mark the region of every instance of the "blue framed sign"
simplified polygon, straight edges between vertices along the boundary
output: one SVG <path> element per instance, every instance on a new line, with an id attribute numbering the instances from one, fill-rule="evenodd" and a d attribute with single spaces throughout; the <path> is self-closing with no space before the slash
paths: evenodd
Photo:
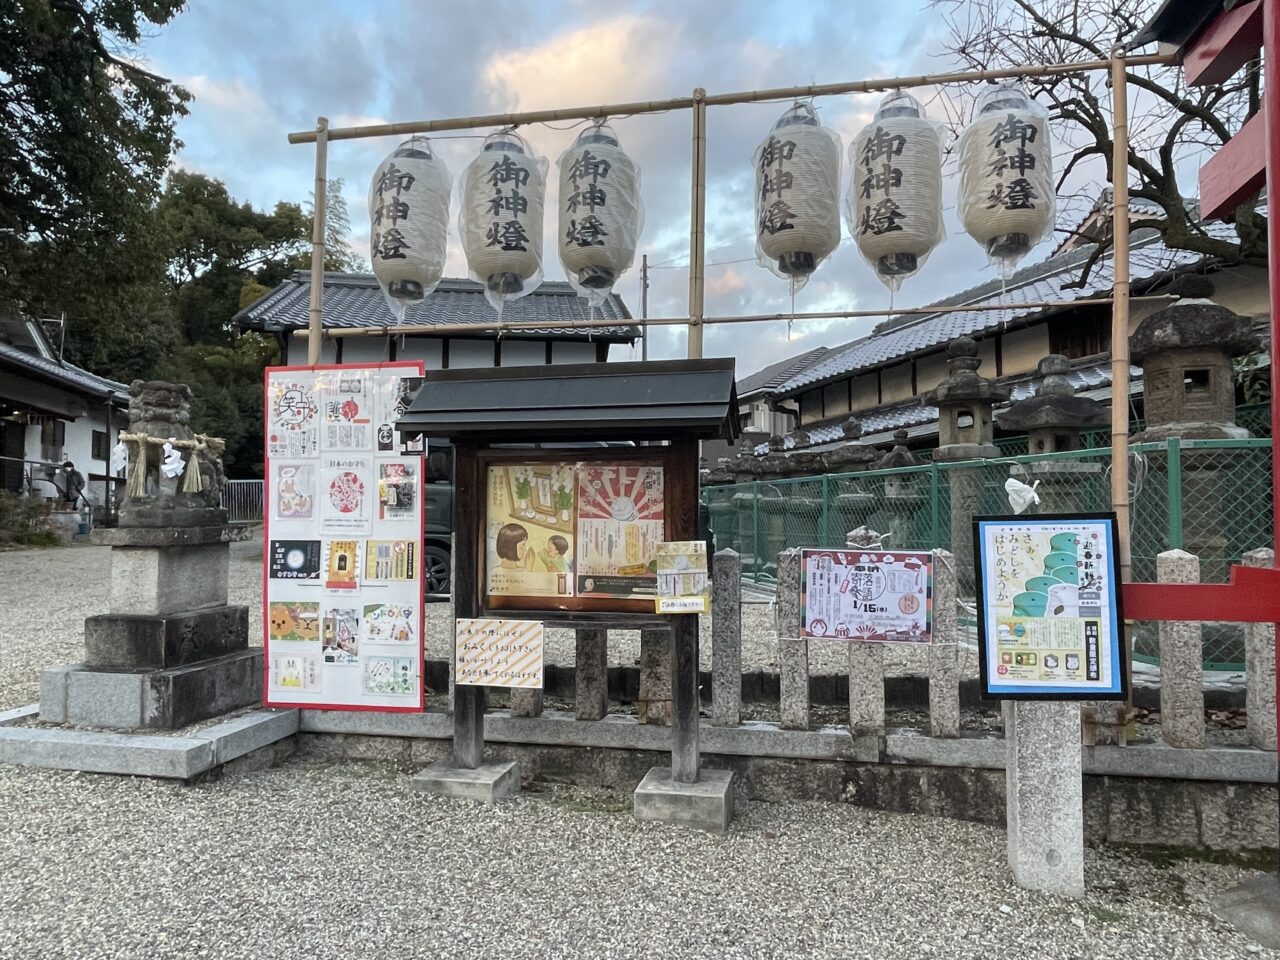
<path id="1" fill-rule="evenodd" d="M 1129 692 L 1118 569 L 1119 545 L 1114 513 L 981 517 L 974 519 L 974 546 L 977 586 L 980 675 L 983 696 L 990 699 L 1035 700 L 1123 700 Z"/>

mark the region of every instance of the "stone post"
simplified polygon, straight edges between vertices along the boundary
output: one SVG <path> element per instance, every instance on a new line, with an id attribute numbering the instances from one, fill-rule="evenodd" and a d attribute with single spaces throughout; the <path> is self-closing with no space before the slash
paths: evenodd
<path id="1" fill-rule="evenodd" d="M 664 629 L 641 630 L 639 693 L 637 704 L 638 722 L 659 725 L 670 725 L 672 710 L 672 667 L 673 647 L 672 634 Z"/>
<path id="2" fill-rule="evenodd" d="M 799 549 L 788 549 L 778 555 L 778 575 L 775 608 L 775 631 L 778 638 L 778 654 L 780 681 L 780 709 L 782 726 L 786 729 L 809 729 L 809 685 L 808 640 L 800 636 L 801 555 Z"/>
<path id="3" fill-rule="evenodd" d="M 1248 737 L 1251 745 L 1261 749 L 1273 752 L 1277 749 L 1276 674 L 1276 640 L 1274 624 L 1254 623 L 1245 625 L 1246 647 L 1246 704 Z M 1244 554 L 1243 561 L 1246 566 L 1269 568 L 1275 566 L 1275 554 L 1272 549 L 1265 548 L 1250 551 Z"/>
<path id="4" fill-rule="evenodd" d="M 608 677 L 607 630 L 579 628 L 575 635 L 575 717 L 579 720 L 601 720 L 607 715 L 608 703 Z"/>
<path id="5" fill-rule="evenodd" d="M 863 642 L 850 639 L 848 648 L 850 728 L 853 736 L 880 736 L 885 732 L 884 646 L 882 642 Z M 876 548 L 883 537 L 876 531 L 864 526 L 847 533 L 847 546 L 851 548 Z"/>
<path id="6" fill-rule="evenodd" d="M 532 718 L 541 716 L 543 709 L 543 691 L 538 689 L 511 688 L 510 693 L 510 710 L 512 717 Z"/>
<path id="7" fill-rule="evenodd" d="M 712 722 L 718 726 L 738 726 L 740 722 L 742 678 L 741 661 L 741 586 L 742 564 L 738 553 L 730 549 L 716 551 L 712 566 L 713 587 L 712 592 Z"/>
<path id="8" fill-rule="evenodd" d="M 1083 839 L 1082 754 L 1079 741 L 1079 705 L 1068 702 L 1005 701 L 1004 706 L 1006 746 L 1006 798 L 1008 860 L 1016 883 L 1023 888 L 1069 897 L 1084 897 Z"/>
<path id="9" fill-rule="evenodd" d="M 1198 622 L 1176 622 L 1162 621 L 1158 623 L 1160 667 L 1160 717 L 1161 735 L 1167 746 L 1183 748 L 1202 748 L 1205 742 L 1202 625 Z M 1200 583 L 1200 567 L 1198 558 L 1182 550 L 1170 550 L 1157 555 L 1157 580 L 1161 583 Z"/>
<path id="10" fill-rule="evenodd" d="M 930 645 L 928 687 L 931 736 L 937 737 L 955 737 L 959 735 L 960 719 L 958 639 L 958 622 L 956 596 L 956 566 L 954 556 L 946 550 L 934 550 L 932 641 Z"/>

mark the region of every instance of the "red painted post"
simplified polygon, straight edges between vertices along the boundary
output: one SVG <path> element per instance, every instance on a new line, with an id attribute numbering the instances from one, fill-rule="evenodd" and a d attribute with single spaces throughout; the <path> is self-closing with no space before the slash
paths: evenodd
<path id="1" fill-rule="evenodd" d="M 1267 130 L 1268 266 L 1270 309 L 1271 402 L 1273 489 L 1273 538 L 1278 563 L 1280 560 L 1280 491 L 1280 453 L 1277 449 L 1277 426 L 1280 422 L 1280 365 L 1277 361 L 1277 351 L 1280 347 L 1280 206 L 1273 202 L 1280 191 L 1280 0 L 1265 0 L 1263 20 L 1263 45 L 1267 84 L 1263 102 Z M 1277 720 L 1280 724 L 1280 643 L 1277 647 Z"/>

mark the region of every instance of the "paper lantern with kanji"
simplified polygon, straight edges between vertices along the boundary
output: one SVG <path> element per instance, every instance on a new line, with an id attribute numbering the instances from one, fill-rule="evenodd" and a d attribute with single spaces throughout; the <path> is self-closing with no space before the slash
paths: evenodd
<path id="1" fill-rule="evenodd" d="M 837 134 L 821 126 L 810 103 L 796 103 L 785 112 L 754 154 L 756 176 L 755 205 L 757 232 L 757 260 L 776 275 L 791 281 L 793 291 L 803 286 L 821 262 L 831 255 L 840 242 L 839 202 L 840 140 Z"/>
<path id="2" fill-rule="evenodd" d="M 859 132 L 849 149 L 850 180 L 845 209 L 847 225 L 864 259 L 871 265 L 880 280 L 896 292 L 904 279 L 916 273 L 945 235 L 942 214 L 942 138 L 939 126 L 926 119 L 922 105 L 908 94 L 898 91 L 885 96 L 873 120 Z"/>
<path id="3" fill-rule="evenodd" d="M 445 267 L 449 206 L 452 181 L 447 168 L 426 137 L 416 136 L 401 143 L 376 169 L 369 189 L 370 237 L 370 263 L 391 311 L 399 320 L 403 318 L 408 306 L 422 299 L 438 285 Z"/>
<path id="4" fill-rule="evenodd" d="M 1006 84 L 993 87 L 979 97 L 974 118 L 959 137 L 959 182 L 958 211 L 966 231 L 983 247 L 1005 277 L 1009 275 L 1015 264 L 1052 231 L 1055 217 L 1055 195 L 1048 113 L 1019 87 Z"/>
<path id="5" fill-rule="evenodd" d="M 622 149 L 615 133 L 606 123 L 598 122 L 588 127 L 559 159 L 559 224 L 558 247 L 568 283 L 594 306 L 603 303 L 620 276 L 632 266 L 643 221 L 638 166 Z"/>
<path id="6" fill-rule="evenodd" d="M 483 284 L 486 298 L 500 311 L 504 302 L 532 293 L 541 281 L 545 187 L 547 160 L 534 156 L 524 139 L 514 132 L 500 132 L 487 137 L 479 155 L 469 164 L 463 173 L 459 228 L 471 278 Z"/>

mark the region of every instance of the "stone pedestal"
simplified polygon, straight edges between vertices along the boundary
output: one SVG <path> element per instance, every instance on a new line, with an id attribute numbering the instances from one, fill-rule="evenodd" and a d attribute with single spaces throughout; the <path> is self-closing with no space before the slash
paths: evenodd
<path id="1" fill-rule="evenodd" d="M 410 778 L 411 789 L 441 796 L 491 803 L 518 795 L 520 788 L 520 776 L 518 764 L 514 762 L 499 762 L 482 764 L 475 768 L 467 769 L 454 766 L 452 757 L 438 762 Z"/>
<path id="2" fill-rule="evenodd" d="M 1162 621 L 1158 623 L 1160 662 L 1160 725 L 1162 740 L 1171 747 L 1199 749 L 1205 744 L 1202 623 Z M 1158 583 L 1200 583 L 1200 565 L 1197 557 L 1182 550 L 1160 552 L 1156 559 Z"/>
<path id="3" fill-rule="evenodd" d="M 732 817 L 733 800 L 732 785 L 733 772 L 721 770 L 702 770 L 698 782 L 685 783 L 674 780 L 670 767 L 655 767 L 648 772 L 633 794 L 633 814 L 639 820 L 655 820 L 695 827 L 717 833 L 726 833 Z"/>
<path id="4" fill-rule="evenodd" d="M 639 723 L 670 726 L 672 713 L 672 664 L 673 648 L 672 635 L 668 630 L 641 630 L 641 646 L 639 670 L 639 694 L 636 705 Z"/>
<path id="5" fill-rule="evenodd" d="M 85 663 L 45 670 L 41 677 L 40 716 L 46 722 L 132 729 L 175 729 L 261 701 L 263 672 L 262 650 L 248 648 L 248 608 L 228 604 L 229 542 L 241 536 L 240 531 L 222 527 L 151 528 L 139 527 L 100 531 L 94 540 L 111 546 L 111 586 L 107 613 L 85 619 Z"/>
<path id="6" fill-rule="evenodd" d="M 1094 498 L 1090 494 L 1103 470 L 1102 462 L 1056 460 L 1012 465 L 1009 475 L 1032 487 L 1037 481 L 1036 492 L 1041 500 L 1035 512 L 1043 514 L 1077 514 L 1092 510 Z"/>
<path id="7" fill-rule="evenodd" d="M 1082 771 L 1079 706 L 1074 703 L 1016 701 L 1004 703 L 1006 747 L 1007 833 L 1008 860 L 1016 883 L 1023 888 L 1079 899 L 1084 896 Z"/>

